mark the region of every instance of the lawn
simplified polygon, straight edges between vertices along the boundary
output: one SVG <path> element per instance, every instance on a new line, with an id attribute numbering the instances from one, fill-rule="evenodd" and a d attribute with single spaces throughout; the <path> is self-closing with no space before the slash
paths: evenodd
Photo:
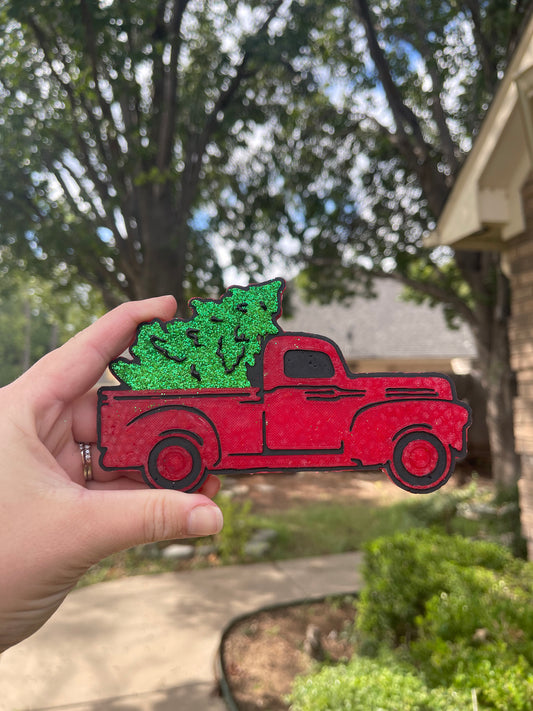
<path id="1" fill-rule="evenodd" d="M 150 574 L 232 563 L 256 562 L 258 558 L 245 553 L 245 544 L 256 529 L 272 529 L 276 535 L 268 550 L 260 559 L 265 560 L 287 559 L 360 550 L 365 543 L 376 538 L 416 528 L 433 528 L 446 533 L 457 533 L 479 539 L 493 540 L 508 546 L 515 555 L 524 555 L 525 549 L 519 530 L 519 515 L 515 492 L 500 498 L 495 497 L 489 485 L 480 485 L 474 481 L 469 486 L 452 488 L 424 496 L 410 496 L 387 504 L 383 498 L 347 499 L 341 496 L 327 500 L 298 500 L 278 508 L 274 505 L 258 512 L 254 511 L 246 494 L 236 498 L 221 495 L 218 500 L 224 512 L 225 524 L 222 533 L 214 539 L 185 542 L 205 547 L 206 542 L 213 542 L 218 550 L 208 555 L 195 555 L 186 560 L 168 560 L 160 554 L 168 542 L 137 547 L 112 556 L 93 567 L 79 584 L 86 585 L 128 575 Z"/>

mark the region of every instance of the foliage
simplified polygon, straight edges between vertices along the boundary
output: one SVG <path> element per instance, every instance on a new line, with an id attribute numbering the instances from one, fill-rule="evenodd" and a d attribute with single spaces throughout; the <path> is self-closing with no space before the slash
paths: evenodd
<path id="1" fill-rule="evenodd" d="M 135 344 L 129 349 L 135 357 L 133 361 L 121 358 L 111 362 L 110 368 L 114 375 L 133 389 L 168 389 L 250 387 L 246 367 L 254 364 L 255 356 L 260 352 L 264 336 L 280 331 L 275 319 L 280 313 L 283 282 L 278 279 L 246 288 L 232 287 L 218 300 L 192 299 L 190 305 L 194 316 L 186 321 L 179 319 L 164 323 L 157 320 L 140 326 Z"/>
<path id="2" fill-rule="evenodd" d="M 104 310 L 98 294 L 90 290 L 79 287 L 70 288 L 63 284 L 59 272 L 53 281 L 39 277 L 30 275 L 22 270 L 4 273 L 2 255 L 0 256 L 0 386 L 8 384 L 46 353 L 64 342 L 77 331 L 87 326 L 98 315 Z"/>
<path id="3" fill-rule="evenodd" d="M 409 642 L 417 635 L 417 618 L 424 613 L 426 603 L 434 595 L 451 593 L 456 580 L 451 578 L 453 570 L 479 566 L 501 572 L 512 560 L 510 553 L 492 543 L 474 542 L 459 536 L 451 537 L 419 529 L 406 533 L 378 539 L 368 544 L 363 571 L 365 588 L 361 596 L 357 625 L 366 642 L 376 643 L 386 638 L 391 645 Z"/>
<path id="4" fill-rule="evenodd" d="M 533 616 L 530 603 L 533 592 L 533 565 L 513 558 L 508 551 L 494 544 L 420 530 L 376 540 L 368 545 L 363 574 L 366 583 L 360 598 L 357 625 L 362 651 L 375 652 L 384 647 L 399 648 L 401 657 L 412 665 L 431 687 L 443 686 L 466 691 L 475 688 L 482 707 L 526 711 L 533 691 Z"/>
<path id="5" fill-rule="evenodd" d="M 1 85 L 2 172 L 0 187 L 5 199 L 0 212 L 3 240 L 41 272 L 63 263 L 76 266 L 76 276 L 101 288 L 108 299 L 165 291 L 201 293 L 210 286 L 220 289 L 222 261 L 213 246 L 223 240 L 233 263 L 254 276 L 261 274 L 279 251 L 309 258 L 308 288 L 324 298 L 359 289 L 370 268 L 399 272 L 464 315 L 460 270 L 442 269 L 442 254 L 422 249 L 421 239 L 438 214 L 516 41 L 527 8 L 524 2 L 423 0 L 364 2 L 226 0 L 221 3 L 196 3 L 186 0 L 89 4 L 86 0 L 56 0 L 52 2 L 6 1 L 2 6 Z"/>
<path id="6" fill-rule="evenodd" d="M 6 385 L 18 377 L 25 370 L 49 350 L 53 330 L 45 314 L 34 308 L 30 300 L 30 296 L 21 289 L 7 291 L 3 289 L 0 299 L 0 385 Z"/>
<path id="7" fill-rule="evenodd" d="M 506 711 L 528 711 L 533 695 L 533 615 L 530 607 L 533 590 L 533 564 L 514 559 L 508 551 L 494 544 L 469 540 L 421 529 L 382 538 L 367 545 L 363 572 L 365 584 L 360 596 L 356 621 L 359 643 L 358 652 L 347 666 L 328 667 L 296 681 L 291 697 L 293 711 L 367 710 L 409 708 L 427 711 L 471 708 L 473 692 L 479 709 Z"/>
<path id="8" fill-rule="evenodd" d="M 402 664 L 391 654 L 384 653 L 377 660 L 356 656 L 346 665 L 326 666 L 317 673 L 297 679 L 290 695 L 290 711 L 377 711 L 399 711 L 463 711 L 471 707 L 471 698 L 470 693 L 442 687 L 429 688 L 416 673 L 406 665 Z"/>
<path id="9" fill-rule="evenodd" d="M 247 190 L 248 170 L 254 171 L 253 148 L 270 126 L 285 122 L 291 97 L 315 90 L 287 60 L 307 44 L 308 33 L 320 14 L 320 3 L 227 0 L 218 4 L 185 0 L 108 2 L 7 0 L 0 7 L 1 44 L 0 127 L 2 132 L 0 190 L 4 198 L 0 211 L 2 243 L 10 246 L 15 260 L 25 259 L 32 269 L 47 274 L 61 264 L 72 267 L 72 276 L 100 288 L 108 304 L 118 300 L 174 292 L 183 312 L 187 296 L 222 291 L 220 240 L 212 234 L 214 227 L 251 276 L 263 271 L 277 254 L 279 242 L 287 235 L 282 186 L 273 171 L 258 171 L 254 190 Z"/>
<path id="10" fill-rule="evenodd" d="M 312 112 L 294 111 L 291 135 L 278 136 L 274 148 L 276 165 L 283 166 L 287 145 L 291 146 L 290 160 L 296 169 L 284 178 L 287 185 L 302 195 L 301 232 L 309 262 L 304 284 L 312 295 L 327 299 L 330 287 L 339 296 L 357 291 L 370 275 L 380 274 L 400 279 L 432 303 L 445 302 L 450 318 L 475 319 L 475 305 L 486 298 L 482 284 L 493 291 L 492 268 L 480 255 L 453 258 L 449 250 L 424 248 L 423 238 L 433 227 L 469 149 L 514 45 L 526 12 L 525 4 L 486 0 L 475 7 L 470 0 L 448 2 L 440 0 L 409 0 L 402 2 L 358 0 L 352 3 L 332 2 L 314 30 L 306 69 L 313 73 L 329 100 Z"/>
<path id="11" fill-rule="evenodd" d="M 251 502 L 247 501 L 243 503 L 235 500 L 224 494 L 220 494 L 216 500 L 222 511 L 224 519 L 224 525 L 221 531 L 216 537 L 216 542 L 220 558 L 224 564 L 230 563 L 241 562 L 244 558 L 244 550 L 253 530 L 253 524 L 250 516 Z"/>

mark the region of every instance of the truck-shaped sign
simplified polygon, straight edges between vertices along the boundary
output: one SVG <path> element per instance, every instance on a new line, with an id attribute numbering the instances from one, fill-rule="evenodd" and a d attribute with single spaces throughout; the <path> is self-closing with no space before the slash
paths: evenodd
<path id="1" fill-rule="evenodd" d="M 129 389 L 119 386 L 99 390 L 98 442 L 104 469 L 139 469 L 148 485 L 192 492 L 200 487 L 209 473 L 268 472 L 295 470 L 384 469 L 397 486 L 415 493 L 431 492 L 442 486 L 453 473 L 455 462 L 465 456 L 470 409 L 458 399 L 452 379 L 443 375 L 428 373 L 402 374 L 358 374 L 350 372 L 336 344 L 327 338 L 310 334 L 278 331 L 262 338 L 261 349 L 249 371 L 250 387 L 204 387 L 180 389 Z M 197 328 L 189 338 L 201 343 Z M 245 336 L 235 327 L 236 343 Z M 164 350 L 154 335 L 151 343 Z"/>

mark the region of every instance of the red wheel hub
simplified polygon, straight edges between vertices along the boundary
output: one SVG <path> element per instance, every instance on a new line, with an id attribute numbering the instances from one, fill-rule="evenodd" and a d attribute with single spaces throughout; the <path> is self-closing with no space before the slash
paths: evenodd
<path id="1" fill-rule="evenodd" d="M 189 452 L 181 447 L 177 446 L 169 446 L 161 451 L 157 459 L 157 467 L 160 474 L 167 479 L 173 481 L 178 481 L 188 476 L 192 469 L 193 465 L 193 458 Z"/>
<path id="2" fill-rule="evenodd" d="M 401 461 L 406 470 L 415 476 L 425 476 L 434 471 L 438 463 L 438 453 L 434 447 L 430 443 L 423 440 L 415 440 L 408 443 L 402 454 Z"/>

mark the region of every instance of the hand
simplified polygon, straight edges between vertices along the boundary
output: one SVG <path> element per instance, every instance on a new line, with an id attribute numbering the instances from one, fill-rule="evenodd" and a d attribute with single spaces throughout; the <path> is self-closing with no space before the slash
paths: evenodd
<path id="1" fill-rule="evenodd" d="M 0 390 L 0 652 L 35 632 L 54 612 L 83 573 L 92 565 L 110 554 L 138 544 L 160 540 L 215 534 L 222 528 L 222 514 L 210 498 L 218 492 L 219 481 L 210 476 L 199 493 L 191 494 L 149 488 L 133 474 L 103 471 L 97 464 L 97 453 L 93 445 L 93 481 L 85 482 L 78 442 L 96 442 L 96 390 L 91 390 L 109 362 L 131 344 L 137 324 L 158 317 L 166 321 L 173 317 L 176 305 L 172 296 L 124 304 L 112 311 L 58 349 L 44 357 L 16 381 Z"/>

